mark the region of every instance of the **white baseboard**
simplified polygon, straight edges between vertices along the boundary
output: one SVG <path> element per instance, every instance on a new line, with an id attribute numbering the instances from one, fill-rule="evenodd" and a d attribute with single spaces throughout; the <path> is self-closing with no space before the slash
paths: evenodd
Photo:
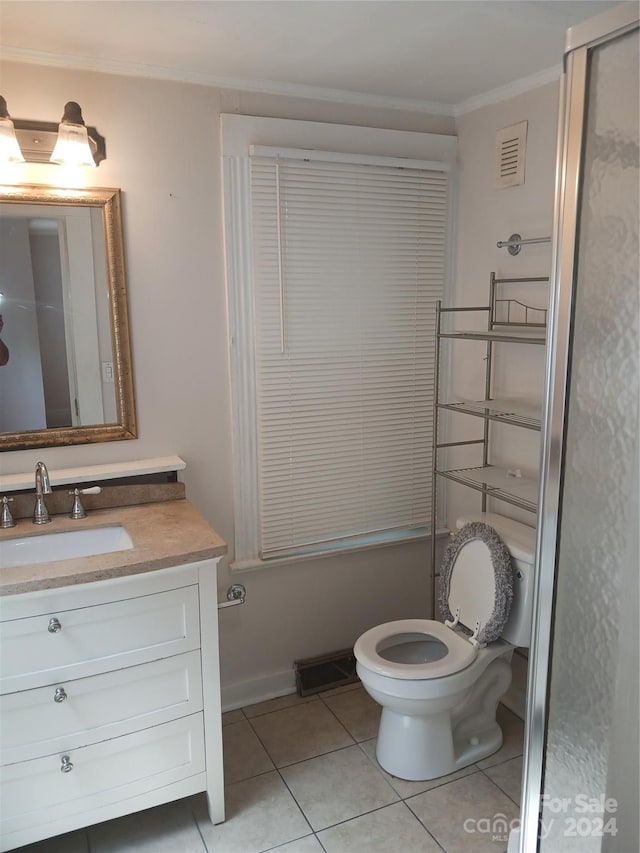
<path id="1" fill-rule="evenodd" d="M 290 694 L 296 691 L 295 671 L 291 669 L 264 676 L 260 676 L 246 681 L 223 685 L 221 689 L 222 699 L 222 708 L 224 712 L 232 710 L 274 698 Z"/>

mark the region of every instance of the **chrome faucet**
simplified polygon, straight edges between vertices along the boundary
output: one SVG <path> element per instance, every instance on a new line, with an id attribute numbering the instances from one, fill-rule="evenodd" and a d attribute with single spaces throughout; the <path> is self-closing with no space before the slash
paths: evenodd
<path id="1" fill-rule="evenodd" d="M 34 509 L 33 520 L 33 524 L 45 524 L 51 521 L 44 499 L 44 495 L 52 492 L 48 471 L 45 463 L 41 462 L 37 463 L 35 471 L 35 479 L 36 501 Z"/>

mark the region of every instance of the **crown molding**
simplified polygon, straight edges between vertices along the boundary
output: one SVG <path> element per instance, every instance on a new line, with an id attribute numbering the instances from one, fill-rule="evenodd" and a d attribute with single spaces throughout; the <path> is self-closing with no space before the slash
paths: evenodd
<path id="1" fill-rule="evenodd" d="M 273 81 L 264 81 L 216 75 L 167 67 L 104 59 L 63 55 L 14 47 L 0 46 L 2 59 L 44 66 L 147 78 L 265 94 L 319 100 L 377 108 L 400 110 L 453 117 L 454 105 L 409 98 L 376 95 L 352 91 Z"/>
<path id="2" fill-rule="evenodd" d="M 501 102 L 525 92 L 559 80 L 562 73 L 562 65 L 557 65 L 526 77 L 520 78 L 505 85 L 461 102 L 454 107 L 454 116 L 459 116 L 486 106 Z"/>
<path id="3" fill-rule="evenodd" d="M 375 95 L 352 91 L 273 81 L 264 81 L 216 75 L 161 66 L 87 57 L 72 56 L 9 46 L 0 45 L 1 56 L 4 60 L 44 66 L 154 79 L 263 94 L 302 98 L 377 108 L 399 110 L 450 117 L 455 117 L 510 98 L 560 79 L 562 67 L 558 65 L 517 80 L 454 105 L 418 99 Z"/>

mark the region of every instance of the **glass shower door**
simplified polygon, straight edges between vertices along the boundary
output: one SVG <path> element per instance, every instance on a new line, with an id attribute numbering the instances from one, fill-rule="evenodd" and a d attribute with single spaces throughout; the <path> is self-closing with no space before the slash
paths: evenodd
<path id="1" fill-rule="evenodd" d="M 567 53 L 563 136 L 556 205 L 556 281 L 553 310 L 553 336 L 547 363 L 548 398 L 538 541 L 538 591 L 529 690 L 524 789 L 520 850 L 527 853 L 588 853 L 599 850 L 632 853 L 640 849 L 638 835 L 638 531 L 640 332 L 639 233 L 639 67 L 637 13 L 627 7 L 621 18 L 608 17 L 609 32 L 602 31 L 603 16 L 583 26 L 583 43 Z"/>

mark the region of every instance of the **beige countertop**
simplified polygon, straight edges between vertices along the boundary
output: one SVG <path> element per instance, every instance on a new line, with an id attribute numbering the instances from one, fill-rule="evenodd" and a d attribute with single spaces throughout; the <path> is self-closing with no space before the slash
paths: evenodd
<path id="1" fill-rule="evenodd" d="M 51 523 L 41 526 L 33 525 L 30 519 L 20 519 L 14 528 L 0 530 L 0 554 L 3 540 L 15 537 L 50 534 L 79 529 L 123 525 L 134 543 L 132 549 L 59 561 L 26 565 L 0 569 L 0 595 L 10 595 L 132 575 L 217 557 L 226 553 L 227 545 L 187 500 L 175 500 L 132 506 L 93 510 L 83 520 L 72 520 L 66 515 L 53 516 Z"/>

